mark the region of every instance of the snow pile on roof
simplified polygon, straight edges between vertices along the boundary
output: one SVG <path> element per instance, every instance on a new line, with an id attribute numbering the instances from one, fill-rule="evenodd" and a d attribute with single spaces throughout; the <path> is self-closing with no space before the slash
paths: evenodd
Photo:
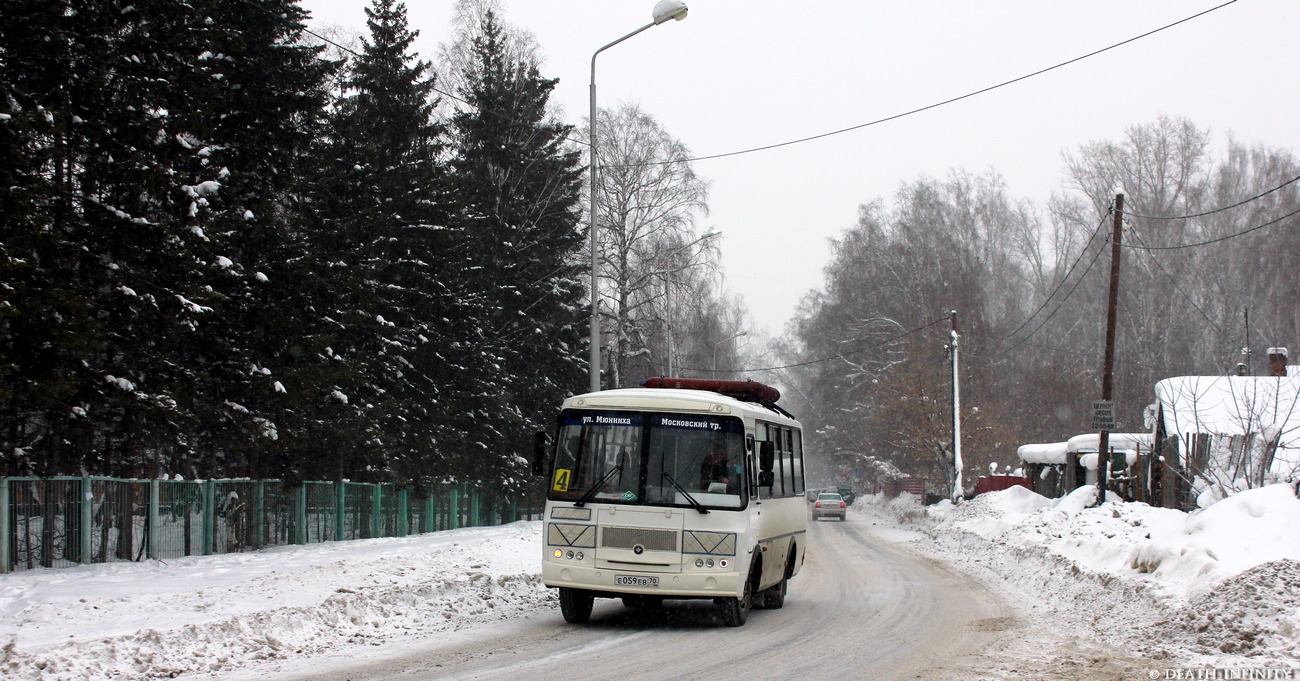
<path id="1" fill-rule="evenodd" d="M 1020 446 L 1017 451 L 1019 460 L 1025 463 L 1060 465 L 1066 462 L 1068 450 L 1066 441 L 1056 443 L 1048 443 L 1028 444 Z"/>
<path id="2" fill-rule="evenodd" d="M 1266 429 L 1275 429 L 1290 446 L 1300 446 L 1300 376 L 1274 377 L 1204 376 L 1183 376 L 1165 379 L 1156 383 L 1155 392 L 1163 411 L 1163 419 L 1167 432 L 1174 434 L 1194 432 L 1227 435 L 1241 435 Z"/>
<path id="3" fill-rule="evenodd" d="M 1121 433 L 1115 432 L 1107 434 L 1108 440 L 1108 448 L 1118 451 L 1124 450 L 1126 451 L 1141 448 L 1149 451 L 1153 442 L 1153 433 Z M 1067 442 L 1067 450 L 1072 453 L 1087 452 L 1095 452 L 1099 449 L 1100 433 L 1096 432 L 1089 432 L 1071 437 Z"/>
<path id="4" fill-rule="evenodd" d="M 1205 447 L 1196 455 L 1204 460 L 1193 467 L 1199 472 L 1193 486 L 1203 507 L 1232 493 L 1271 482 L 1295 479 L 1300 472 L 1300 376 L 1275 377 L 1217 376 L 1182 376 L 1159 381 L 1155 387 L 1163 427 L 1170 436 L 1180 438 L 1183 459 L 1199 447 Z M 1213 436 L 1198 441 L 1194 436 Z"/>
<path id="5" fill-rule="evenodd" d="M 1191 652 L 1212 656 L 1228 654 L 1300 661 L 1300 531 L 1300 504 L 1294 484 L 1278 484 L 1246 491 L 1192 513 L 1122 502 L 1116 496 L 1094 509 L 1095 487 L 1083 487 L 1060 499 L 1048 499 L 1021 487 L 984 494 L 956 506 L 946 501 L 923 509 L 910 500 L 868 498 L 863 510 L 915 524 L 926 536 L 913 544 L 917 549 L 936 554 L 1016 589 L 1037 592 L 1039 607 L 1056 618 L 1095 630 L 1100 638 L 1123 643 L 1141 654 L 1181 656 Z"/>
<path id="6" fill-rule="evenodd" d="M 1067 463 L 1070 454 L 1089 452 L 1080 458 L 1081 463 L 1088 469 L 1095 470 L 1100 437 L 1098 431 L 1074 436 L 1065 442 L 1029 444 L 1020 446 L 1017 451 L 1018 458 L 1025 463 L 1060 465 Z M 1136 454 L 1138 450 L 1150 452 L 1153 445 L 1153 433 L 1108 433 L 1108 449 L 1117 452 L 1126 452 L 1130 465 L 1136 461 Z"/>

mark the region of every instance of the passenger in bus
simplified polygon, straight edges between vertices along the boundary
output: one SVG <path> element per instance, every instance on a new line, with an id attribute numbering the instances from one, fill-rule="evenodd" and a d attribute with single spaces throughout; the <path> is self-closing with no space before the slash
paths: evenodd
<path id="1" fill-rule="evenodd" d="M 701 464 L 701 479 L 700 488 L 705 491 L 712 492 L 729 492 L 730 470 L 724 448 L 721 443 L 715 443 Z"/>
<path id="2" fill-rule="evenodd" d="M 605 474 L 609 476 L 604 482 L 601 491 L 602 496 L 616 495 L 630 489 L 624 480 L 636 480 L 636 469 L 633 465 L 631 455 L 626 446 L 620 446 L 611 461 L 608 457 L 605 462 Z"/>

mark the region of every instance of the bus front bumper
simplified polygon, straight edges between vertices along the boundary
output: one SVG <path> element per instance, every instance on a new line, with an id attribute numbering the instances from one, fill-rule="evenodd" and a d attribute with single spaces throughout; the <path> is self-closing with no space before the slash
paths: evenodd
<path id="1" fill-rule="evenodd" d="M 623 595 L 648 595 L 666 598 L 708 598 L 739 597 L 743 582 L 742 575 L 732 567 L 686 572 L 664 573 L 558 563 L 548 560 L 542 564 L 543 584 L 548 587 L 564 587 L 588 590 L 616 597 Z"/>

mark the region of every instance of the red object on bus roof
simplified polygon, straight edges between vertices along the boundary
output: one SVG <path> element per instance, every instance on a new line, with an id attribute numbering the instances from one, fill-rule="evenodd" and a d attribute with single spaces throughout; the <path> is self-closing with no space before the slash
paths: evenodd
<path id="1" fill-rule="evenodd" d="M 682 378 L 655 377 L 643 381 L 641 385 L 647 388 L 666 388 L 710 391 L 745 401 L 756 401 L 764 403 L 775 404 L 780 398 L 780 391 L 767 385 L 751 380 L 726 380 Z"/>

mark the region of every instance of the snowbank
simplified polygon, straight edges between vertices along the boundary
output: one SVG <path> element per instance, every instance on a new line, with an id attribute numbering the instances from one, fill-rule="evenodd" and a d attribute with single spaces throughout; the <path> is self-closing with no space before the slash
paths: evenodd
<path id="1" fill-rule="evenodd" d="M 1181 657 L 1191 653 L 1217 658 L 1223 655 L 1300 660 L 1300 504 L 1293 484 L 1278 484 L 1246 491 L 1191 514 L 1113 499 L 1094 509 L 1095 487 L 1080 488 L 1062 499 L 1048 499 L 1020 487 L 982 495 L 958 505 L 945 502 L 921 509 L 909 494 L 891 501 L 868 497 L 862 510 L 915 526 L 925 537 L 912 545 L 1016 588 L 1037 594 L 1036 608 L 1077 624 L 1153 657 Z"/>
<path id="2" fill-rule="evenodd" d="M 168 677 L 189 673 L 257 674 L 259 660 L 309 664 L 346 654 L 347 658 L 458 631 L 469 636 L 543 613 L 556 618 L 554 593 L 540 584 L 540 521 L 489 528 L 471 528 L 403 538 L 337 542 L 162 562 L 120 563 L 18 573 L 0 577 L 0 678 L 16 681 Z M 1300 662 L 1300 504 L 1291 485 L 1275 485 L 1242 493 L 1191 514 L 1112 500 L 1092 509 L 1095 488 L 1081 488 L 1063 499 L 1048 499 L 1017 486 L 965 502 L 922 507 L 909 493 L 894 499 L 866 496 L 852 507 L 851 520 L 877 521 L 876 537 L 902 542 L 995 584 L 1045 626 L 1122 646 L 1141 656 L 1228 666 L 1259 666 L 1261 661 Z"/>
<path id="3" fill-rule="evenodd" d="M 103 678 L 168 678 L 182 673 L 232 670 L 253 661 L 305 657 L 351 644 L 384 642 L 463 628 L 554 607 L 554 594 L 539 583 L 540 522 L 522 522 L 500 527 L 464 529 L 410 537 L 283 547 L 254 553 L 188 558 L 169 562 L 121 563 L 19 573 L 0 577 L 0 676 L 6 679 L 77 680 Z"/>

